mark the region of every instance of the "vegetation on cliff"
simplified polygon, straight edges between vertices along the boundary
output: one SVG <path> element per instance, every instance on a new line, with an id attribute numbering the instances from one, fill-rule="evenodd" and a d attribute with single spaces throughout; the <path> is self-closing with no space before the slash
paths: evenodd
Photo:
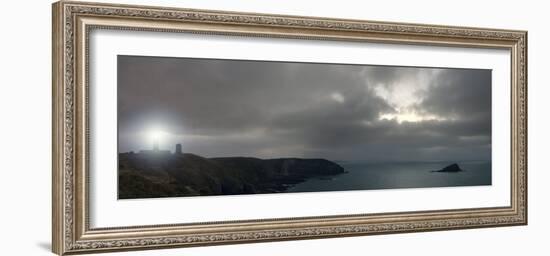
<path id="1" fill-rule="evenodd" d="M 262 159 L 245 157 L 206 158 L 196 155 L 187 153 L 183 154 L 148 154 L 120 153 L 119 158 L 119 174 L 118 195 L 120 199 L 192 196 L 203 195 L 228 195 L 284 192 L 288 187 L 314 177 L 340 174 L 344 172 L 343 168 L 337 164 L 324 159 L 306 159 L 294 158 Z"/>

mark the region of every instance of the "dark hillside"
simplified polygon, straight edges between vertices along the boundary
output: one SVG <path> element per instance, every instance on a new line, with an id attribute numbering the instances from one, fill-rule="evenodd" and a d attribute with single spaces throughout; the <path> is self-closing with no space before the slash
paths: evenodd
<path id="1" fill-rule="evenodd" d="M 216 158 L 206 158 L 196 155 L 187 153 L 183 154 L 146 154 L 120 153 L 119 158 L 119 199 L 138 198 L 171 197 L 205 195 L 227 195 L 283 192 L 291 185 L 302 182 L 309 178 L 328 175 L 335 175 L 345 172 L 342 167 L 330 161 L 323 159 L 306 159 L 292 158 L 270 159 L 265 160 L 256 158 L 238 157 Z"/>

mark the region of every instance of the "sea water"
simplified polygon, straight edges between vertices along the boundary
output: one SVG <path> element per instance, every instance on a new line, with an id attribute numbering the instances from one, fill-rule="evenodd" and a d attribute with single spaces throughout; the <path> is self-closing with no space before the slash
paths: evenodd
<path id="1" fill-rule="evenodd" d="M 306 192 L 329 191 L 364 190 L 377 189 L 410 188 L 443 187 L 468 186 L 491 185 L 491 161 L 471 161 L 457 162 L 463 172 L 433 172 L 444 168 L 454 162 L 410 162 L 388 163 L 372 163 L 341 161 L 337 163 L 345 169 L 346 173 L 330 176 L 314 178 L 305 181 L 289 188 L 286 192 Z"/>

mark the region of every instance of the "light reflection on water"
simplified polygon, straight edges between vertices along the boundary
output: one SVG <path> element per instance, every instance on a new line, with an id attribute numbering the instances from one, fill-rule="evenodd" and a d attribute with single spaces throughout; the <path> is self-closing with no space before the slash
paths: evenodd
<path id="1" fill-rule="evenodd" d="M 470 161 L 468 162 L 458 162 L 463 172 L 450 173 L 446 172 L 431 172 L 435 170 L 439 170 L 452 163 L 450 162 L 433 162 L 423 163 L 419 162 L 405 163 L 372 163 L 342 162 L 338 163 L 348 172 L 343 174 L 328 177 L 318 178 L 314 178 L 298 184 L 288 189 L 286 192 L 305 192 L 328 191 L 362 190 L 377 189 L 408 188 L 444 187 L 463 186 L 491 185 L 491 161 Z"/>

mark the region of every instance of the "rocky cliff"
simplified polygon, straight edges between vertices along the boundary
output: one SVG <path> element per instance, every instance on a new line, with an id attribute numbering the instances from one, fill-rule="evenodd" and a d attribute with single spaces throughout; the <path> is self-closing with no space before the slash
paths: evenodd
<path id="1" fill-rule="evenodd" d="M 288 187 L 314 177 L 340 174 L 344 172 L 343 168 L 336 163 L 323 159 L 305 159 L 295 158 L 263 159 L 244 157 L 207 158 L 192 154 L 166 154 L 162 155 L 148 154 L 120 153 L 119 158 L 119 199 L 136 198 L 171 197 L 205 195 L 228 195 L 284 192 Z"/>

